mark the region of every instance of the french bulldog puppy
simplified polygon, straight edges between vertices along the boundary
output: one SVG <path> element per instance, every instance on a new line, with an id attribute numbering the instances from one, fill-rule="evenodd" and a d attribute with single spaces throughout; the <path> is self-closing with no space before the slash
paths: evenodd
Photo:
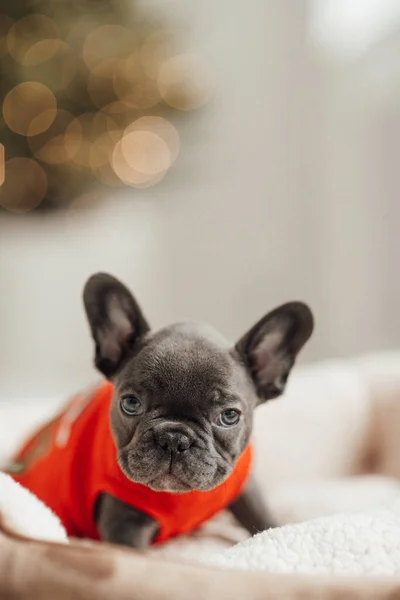
<path id="1" fill-rule="evenodd" d="M 62 411 L 35 433 L 24 445 L 6 468 L 13 478 L 32 492 L 57 514 L 70 537 L 101 539 L 112 543 L 142 548 L 194 530 L 220 510 L 229 507 L 241 524 L 252 534 L 274 525 L 251 475 L 252 452 L 251 437 L 254 408 L 261 403 L 282 394 L 297 354 L 312 333 L 313 319 L 309 307 L 299 302 L 284 304 L 266 315 L 233 347 L 210 326 L 196 323 L 180 323 L 152 332 L 135 299 L 123 284 L 110 275 L 98 273 L 89 279 L 84 290 L 84 303 L 95 345 L 95 365 L 107 379 L 88 392 L 76 394 Z"/>
<path id="2" fill-rule="evenodd" d="M 193 490 L 207 492 L 216 488 L 229 479 L 250 441 L 254 410 L 260 404 L 281 395 L 298 353 L 313 332 L 313 316 L 308 306 L 300 302 L 287 303 L 270 312 L 257 323 L 233 346 L 208 325 L 196 323 L 180 323 L 152 332 L 138 304 L 128 289 L 113 276 L 99 273 L 89 279 L 84 290 L 84 304 L 95 346 L 95 363 L 98 370 L 112 382 L 114 391 L 111 406 L 111 429 L 116 447 L 119 466 L 126 478 L 157 492 L 184 494 Z M 107 493 L 101 493 L 96 504 L 96 522 L 102 539 L 114 543 L 143 548 L 155 541 L 161 524 L 147 513 L 134 507 Z M 273 522 L 251 475 L 244 490 L 228 507 L 241 524 L 252 534 L 273 526 Z"/>

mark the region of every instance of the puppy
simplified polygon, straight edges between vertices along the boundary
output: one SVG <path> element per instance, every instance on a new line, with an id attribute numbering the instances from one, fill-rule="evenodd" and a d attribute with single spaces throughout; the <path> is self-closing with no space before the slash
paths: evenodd
<path id="1" fill-rule="evenodd" d="M 251 535 L 274 525 L 251 477 L 251 439 L 253 412 L 258 404 L 281 395 L 297 354 L 313 332 L 313 319 L 310 309 L 303 303 L 293 302 L 282 305 L 266 315 L 233 347 L 210 326 L 194 323 L 180 323 L 152 332 L 134 297 L 121 282 L 108 274 L 96 274 L 89 279 L 84 290 L 84 304 L 95 345 L 95 365 L 108 381 L 87 393 L 76 396 L 62 413 L 37 433 L 20 451 L 8 469 L 15 479 L 30 489 L 58 514 L 70 535 L 105 540 L 112 543 L 143 548 L 154 542 L 162 542 L 173 536 L 189 532 L 227 506 Z"/>

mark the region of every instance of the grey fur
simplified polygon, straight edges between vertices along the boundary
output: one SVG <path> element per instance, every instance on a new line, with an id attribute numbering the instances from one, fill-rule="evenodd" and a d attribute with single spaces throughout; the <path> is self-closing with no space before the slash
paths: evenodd
<path id="1" fill-rule="evenodd" d="M 251 436 L 254 409 L 260 402 L 281 395 L 297 354 L 313 331 L 313 318 L 310 310 L 304 303 L 292 302 L 277 308 L 262 319 L 233 347 L 210 326 L 199 323 L 179 323 L 152 333 L 136 301 L 126 287 L 110 275 L 98 274 L 90 278 L 84 289 L 84 302 L 96 348 L 95 364 L 114 384 L 115 391 L 111 412 L 111 426 L 118 453 L 118 461 L 127 478 L 156 490 L 183 493 L 194 489 L 206 491 L 222 483 L 233 470 L 237 460 L 248 444 Z M 141 547 L 152 540 L 157 527 L 147 516 L 125 505 L 122 511 L 120 501 L 102 497 L 98 507 L 98 525 L 105 540 Z M 243 496 L 232 505 L 232 511 L 250 532 L 272 525 L 268 513 L 256 491 L 254 483 L 250 483 Z M 139 416 L 127 416 L 121 409 L 121 397 L 132 394 L 142 402 L 143 413 Z M 220 413 L 228 409 L 236 409 L 242 414 L 239 423 L 230 429 L 221 427 L 216 423 Z"/>

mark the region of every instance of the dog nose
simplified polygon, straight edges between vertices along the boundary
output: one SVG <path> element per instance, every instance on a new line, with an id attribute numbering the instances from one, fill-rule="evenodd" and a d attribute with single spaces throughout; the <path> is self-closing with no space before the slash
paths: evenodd
<path id="1" fill-rule="evenodd" d="M 163 431 L 156 434 L 156 441 L 159 447 L 163 449 L 167 453 L 177 454 L 181 454 L 188 450 L 191 447 L 192 443 L 191 439 L 186 435 L 179 431 Z"/>

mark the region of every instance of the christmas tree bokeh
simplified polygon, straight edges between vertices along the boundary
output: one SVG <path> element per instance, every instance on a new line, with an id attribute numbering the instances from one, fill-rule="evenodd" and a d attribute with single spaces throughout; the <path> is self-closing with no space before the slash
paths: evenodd
<path id="1" fill-rule="evenodd" d="M 170 30 L 170 25 L 152 19 L 132 0 L 4 0 L 0 10 L 0 93 L 1 107 L 0 130 L 0 208 L 15 212 L 64 207 L 90 190 L 128 185 L 134 188 L 144 188 L 160 183 L 179 155 L 180 139 L 174 116 L 204 106 L 210 95 L 211 89 L 208 72 L 198 57 L 181 53 L 179 34 Z"/>

